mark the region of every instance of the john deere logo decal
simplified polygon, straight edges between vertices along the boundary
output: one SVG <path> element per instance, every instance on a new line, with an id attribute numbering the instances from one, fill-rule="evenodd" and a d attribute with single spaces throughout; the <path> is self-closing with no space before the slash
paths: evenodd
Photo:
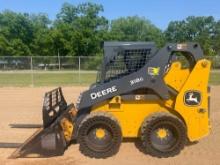
<path id="1" fill-rule="evenodd" d="M 152 76 L 156 76 L 159 75 L 160 69 L 160 67 L 148 67 L 148 74 Z"/>
<path id="2" fill-rule="evenodd" d="M 184 103 L 189 106 L 196 106 L 200 105 L 201 101 L 201 93 L 198 91 L 187 91 L 184 96 Z"/>

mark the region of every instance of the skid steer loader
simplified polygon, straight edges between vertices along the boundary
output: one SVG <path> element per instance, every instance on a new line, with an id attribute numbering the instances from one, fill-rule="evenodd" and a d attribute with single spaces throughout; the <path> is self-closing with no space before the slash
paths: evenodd
<path id="1" fill-rule="evenodd" d="M 148 42 L 105 42 L 103 63 L 97 79 L 97 83 L 91 85 L 89 89 L 80 95 L 76 104 L 67 104 L 60 88 L 55 89 L 45 94 L 43 106 L 43 126 L 19 148 L 11 155 L 11 158 L 24 157 L 45 157 L 62 155 L 69 145 L 75 140 L 79 143 L 79 148 L 82 153 L 87 156 L 97 158 L 104 158 L 109 157 L 117 153 L 123 138 L 139 138 L 145 152 L 153 156 L 160 157 L 169 157 L 178 154 L 184 147 L 187 141 L 196 141 L 209 134 L 210 127 L 209 118 L 209 91 L 208 82 L 211 62 L 204 58 L 200 45 L 196 43 L 172 44 L 166 44 L 162 49 L 157 49 L 154 43 Z"/>

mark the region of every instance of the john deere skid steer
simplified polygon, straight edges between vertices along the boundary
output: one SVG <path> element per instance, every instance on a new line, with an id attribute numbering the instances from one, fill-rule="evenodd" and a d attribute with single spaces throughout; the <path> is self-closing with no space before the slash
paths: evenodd
<path id="1" fill-rule="evenodd" d="M 89 89 L 80 95 L 76 104 L 67 104 L 63 96 L 61 88 L 55 89 L 45 94 L 43 106 L 43 128 L 40 129 L 10 156 L 13 158 L 22 157 L 45 157 L 62 155 L 67 148 L 74 140 L 78 142 L 80 151 L 86 156 L 98 158 L 105 158 L 113 155 L 117 153 L 123 138 L 136 138 L 140 140 L 143 147 L 148 154 L 158 157 L 167 157 L 176 155 L 183 149 L 187 141 L 196 141 L 209 134 L 210 125 L 209 120 L 209 90 L 208 83 L 210 68 L 210 61 L 204 59 L 203 52 L 198 43 L 168 44 L 161 49 L 157 49 L 153 43 L 143 42 L 104 42 L 104 57 L 102 66 L 97 78 L 97 82 L 91 85 Z"/>

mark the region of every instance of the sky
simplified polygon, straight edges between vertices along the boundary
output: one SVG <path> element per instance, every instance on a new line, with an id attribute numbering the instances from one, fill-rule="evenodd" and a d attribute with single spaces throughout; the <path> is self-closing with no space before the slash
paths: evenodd
<path id="1" fill-rule="evenodd" d="M 220 0 L 0 0 L 0 12 L 1 12 L 7 9 L 17 12 L 38 13 L 47 13 L 50 19 L 54 20 L 56 18 L 56 14 L 60 11 L 61 7 L 64 2 L 68 2 L 76 5 L 80 3 L 87 2 L 92 2 L 102 4 L 104 8 L 104 12 L 99 14 L 106 17 L 107 19 L 112 20 L 121 17 L 132 16 L 136 15 L 145 17 L 158 27 L 163 30 L 165 30 L 171 20 L 182 20 L 191 15 L 198 16 L 214 16 L 215 19 L 220 20 Z"/>

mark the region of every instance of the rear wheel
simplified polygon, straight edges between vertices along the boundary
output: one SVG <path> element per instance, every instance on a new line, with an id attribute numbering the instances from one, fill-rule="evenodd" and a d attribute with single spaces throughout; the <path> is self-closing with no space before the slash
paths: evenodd
<path id="1" fill-rule="evenodd" d="M 94 113 L 87 115 L 80 125 L 79 130 L 78 137 L 78 141 L 80 145 L 80 151 L 85 155 L 91 157 L 100 158 L 104 158 L 109 157 L 117 153 L 119 149 L 122 139 L 122 135 L 120 127 L 116 119 L 111 115 L 107 113 L 101 112 L 97 112 L 99 113 Z"/>
<path id="2" fill-rule="evenodd" d="M 186 128 L 184 124 L 180 119 L 173 115 L 166 113 L 157 113 L 147 118 L 144 122 L 141 129 L 141 137 L 142 143 L 147 153 L 153 156 L 160 157 L 167 157 L 174 156 L 180 152 L 184 147 L 186 142 Z"/>

